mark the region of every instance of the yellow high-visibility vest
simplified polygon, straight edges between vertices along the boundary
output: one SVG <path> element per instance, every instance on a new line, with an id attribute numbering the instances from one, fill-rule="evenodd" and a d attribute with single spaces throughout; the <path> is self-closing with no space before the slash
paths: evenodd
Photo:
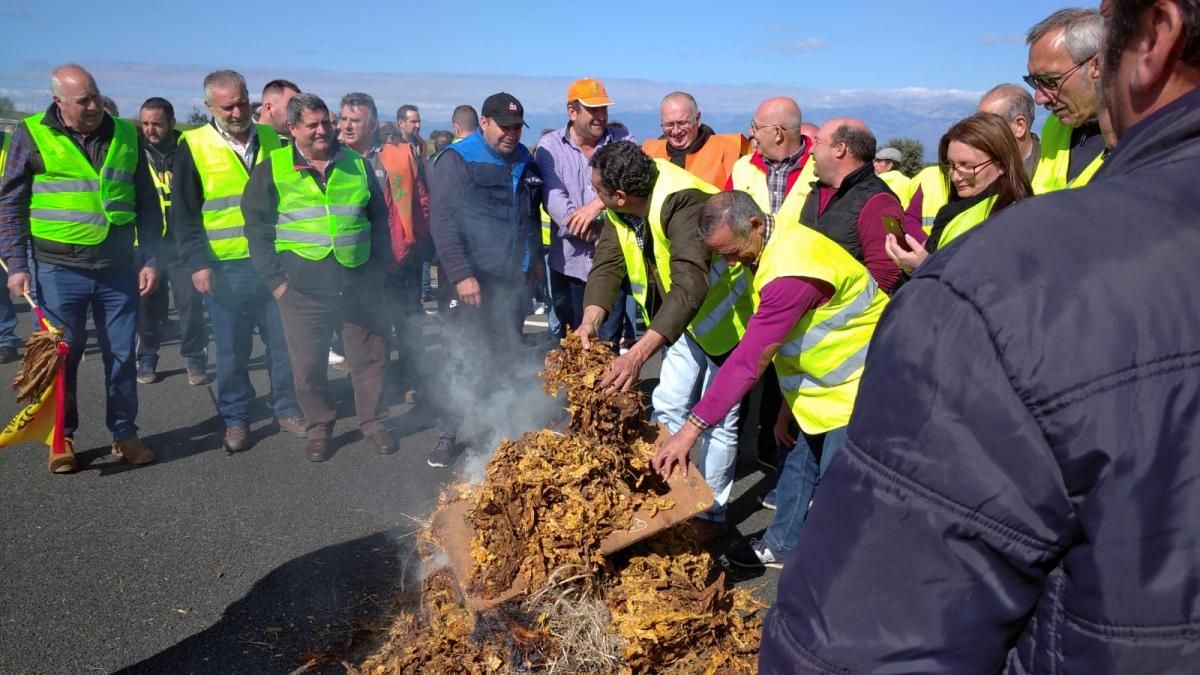
<path id="1" fill-rule="evenodd" d="M 1034 194 L 1043 194 L 1057 190 L 1081 187 L 1089 182 L 1102 164 L 1105 158 L 1105 152 L 1100 152 L 1074 180 L 1068 180 L 1070 160 L 1072 128 L 1064 126 L 1056 115 L 1050 115 L 1043 126 L 1040 139 L 1041 145 L 1041 159 L 1038 164 L 1031 182 Z"/>
<path id="2" fill-rule="evenodd" d="M 113 117 L 114 133 L 101 168 L 97 171 L 75 141 L 66 134 L 41 123 L 46 113 L 39 113 L 23 121 L 44 162 L 45 170 L 34 176 L 29 217 L 31 235 L 41 239 L 75 245 L 98 245 L 106 239 L 110 226 L 125 226 L 135 221 L 135 198 L 134 177 L 140 152 L 135 127 L 123 120 Z"/>
<path id="3" fill-rule="evenodd" d="M 937 249 L 939 250 L 982 223 L 989 217 L 998 197 L 993 195 L 959 214 L 949 222 L 943 230 L 937 243 Z"/>
<path id="4" fill-rule="evenodd" d="M 940 165 L 933 165 L 925 168 L 910 180 L 907 196 L 902 198 L 903 205 L 906 211 L 918 189 L 922 191 L 922 204 L 921 208 L 922 228 L 926 234 L 930 234 L 937 212 L 949 202 L 950 189 L 948 177 L 942 172 Z"/>
<path id="5" fill-rule="evenodd" d="M 903 202 L 910 189 L 909 185 L 910 179 L 901 172 L 894 169 L 877 175 L 880 179 L 884 181 L 896 196 Z"/>
<path id="6" fill-rule="evenodd" d="M 782 391 L 801 429 L 808 434 L 824 433 L 846 425 L 851 416 L 870 341 L 879 318 L 888 301 L 887 295 L 880 291 L 867 269 L 835 242 L 807 226 L 798 225 L 786 228 L 776 228 L 763 250 L 753 281 L 753 298 L 756 312 L 762 290 L 773 280 L 783 277 L 804 277 L 822 280 L 834 288 L 833 296 L 829 302 L 806 313 L 791 330 L 773 358 Z"/>
<path id="7" fill-rule="evenodd" d="M 366 212 L 370 198 L 369 175 L 361 155 L 349 148 L 342 148 L 342 154 L 334 163 L 323 191 L 307 173 L 295 169 L 290 146 L 271 151 L 271 171 L 279 197 L 275 239 L 275 251 L 290 251 L 306 259 L 315 261 L 323 259 L 332 253 L 340 264 L 350 269 L 360 266 L 369 260 L 371 227 Z"/>
<path id="8" fill-rule="evenodd" d="M 741 265 L 730 266 L 721 256 L 714 256 L 710 265 L 708 291 L 701 306 L 686 330 L 707 354 L 715 356 L 729 352 L 741 338 L 753 309 L 750 288 L 752 274 Z M 661 290 L 664 295 L 670 291 L 670 243 L 661 219 L 662 207 L 669 196 L 684 189 L 697 189 L 710 194 L 718 192 L 716 188 L 687 171 L 676 166 L 667 160 L 654 159 L 659 174 L 650 196 L 645 235 L 652 240 L 653 260 L 663 286 Z M 650 276 L 643 253 L 633 229 L 614 211 L 606 209 L 607 216 L 615 228 L 626 266 L 632 293 L 640 308 L 647 325 L 651 321 L 647 304 L 647 290 Z"/>
<path id="9" fill-rule="evenodd" d="M 798 222 L 804 203 L 812 189 L 812 185 L 817 179 L 815 173 L 815 163 L 810 154 L 800 173 L 777 210 L 773 215 L 776 226 L 787 225 Z M 734 165 L 731 176 L 732 188 L 748 193 L 765 213 L 770 213 L 770 194 L 767 182 L 767 174 L 752 163 L 752 156 L 748 155 L 740 158 Z"/>
<path id="10" fill-rule="evenodd" d="M 199 175 L 205 199 L 201 211 L 202 220 L 213 253 L 218 261 L 249 259 L 249 245 L 244 233 L 244 221 L 240 207 L 243 192 L 250 173 L 225 139 L 210 123 L 182 133 Z M 257 125 L 258 144 L 254 165 L 258 164 L 271 152 L 281 147 L 277 133 L 267 125 Z"/>

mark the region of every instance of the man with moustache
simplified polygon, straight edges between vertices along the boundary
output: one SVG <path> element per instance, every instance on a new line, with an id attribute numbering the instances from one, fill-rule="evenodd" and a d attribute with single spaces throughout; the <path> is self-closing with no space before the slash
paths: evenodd
<path id="1" fill-rule="evenodd" d="M 677 91 L 664 96 L 660 108 L 660 120 L 663 133 L 662 138 L 645 141 L 642 149 L 653 158 L 669 159 L 672 163 L 685 169 L 717 188 L 725 186 L 733 170 L 734 163 L 742 156 L 750 153 L 750 141 L 740 134 L 716 134 L 708 125 L 701 123 L 701 114 L 694 96 L 685 92 Z"/>
<path id="2" fill-rule="evenodd" d="M 451 394 L 450 389 L 469 389 L 478 395 L 510 381 L 514 364 L 520 354 L 522 329 L 529 288 L 536 287 L 543 279 L 538 208 L 543 184 L 532 156 L 520 142 L 524 125 L 523 106 L 513 95 L 502 92 L 489 96 L 482 105 L 479 131 L 448 147 L 437 160 L 431 178 L 431 231 L 440 262 L 441 283 L 453 284 L 460 301 L 461 324 L 450 335 L 452 341 L 441 395 Z M 452 461 L 464 402 L 444 400 L 440 406 L 439 435 L 426 460 L 430 466 L 445 467 Z"/>
<path id="3" fill-rule="evenodd" d="M 1057 11 L 1030 29 L 1027 36 L 1029 48 L 1028 73 L 1022 80 L 1035 91 L 1035 102 L 1053 113 L 1045 122 L 1041 135 L 1041 159 L 1031 181 L 1035 194 L 1085 185 L 1102 163 L 1105 143 L 1099 121 L 1101 103 L 1099 50 L 1101 45 L 1102 20 L 1098 12 L 1092 9 L 1070 8 Z"/>
<path id="4" fill-rule="evenodd" d="M 53 102 L 46 111 L 26 118 L 14 133 L 8 147 L 0 193 L 0 253 L 9 269 L 7 291 L 17 296 L 34 291 L 51 322 L 65 329 L 69 352 L 66 360 L 65 453 L 49 455 L 49 470 L 68 474 L 76 469 L 73 435 L 78 425 L 77 375 L 87 342 L 87 320 L 90 307 L 103 358 L 106 393 L 106 423 L 113 436 L 112 453 L 135 465 L 155 461 L 155 453 L 138 439 L 135 345 L 138 298 L 153 293 L 158 281 L 155 258 L 162 236 L 162 214 L 144 156 L 140 151 L 134 126 L 105 112 L 95 78 L 81 66 L 70 64 L 56 68 L 49 79 Z M 135 235 L 145 253 L 141 265 L 134 261 Z"/>
<path id="5" fill-rule="evenodd" d="M 417 262 L 413 254 L 416 245 L 429 239 L 426 220 L 418 205 L 414 211 L 414 196 L 417 177 L 417 168 L 411 152 L 405 144 L 381 144 L 378 140 L 379 123 L 374 99 L 366 93 L 354 92 L 342 97 L 339 140 L 364 158 L 382 188 L 389 217 L 390 248 L 377 252 L 386 261 L 379 261 L 385 269 L 385 303 L 389 314 L 390 324 L 394 325 L 399 346 L 397 370 L 407 379 L 411 390 L 415 388 L 418 363 L 414 346 L 420 343 L 420 291 Z"/>
<path id="6" fill-rule="evenodd" d="M 881 321 L 874 337 L 845 445 L 831 463 L 765 622 L 759 666 L 763 675 L 862 672 L 981 673 L 1200 673 L 1196 590 L 1200 577 L 1200 452 L 1200 378 L 1196 377 L 1200 332 L 1193 282 L 1200 245 L 1195 181 L 1200 172 L 1200 0 L 1105 0 L 1101 78 L 1105 102 L 1119 143 L 1089 185 L 1022 201 L 994 217 L 946 254 L 921 265 Z"/>
<path id="7" fill-rule="evenodd" d="M 173 296 L 180 323 L 180 354 L 185 358 L 188 384 L 201 386 L 209 381 L 206 373 L 208 337 L 201 300 L 196 293 L 188 270 L 180 258 L 173 236 L 165 229 L 171 206 L 171 176 L 181 134 L 176 128 L 172 103 L 160 97 L 151 97 L 144 102 L 139 111 L 144 153 L 151 176 L 158 193 L 164 219 L 164 235 L 158 258 L 161 269 L 166 272 L 155 292 L 142 298 L 139 308 L 138 329 L 138 383 L 148 384 L 157 381 L 158 354 L 162 333 L 168 318 L 168 287 Z"/>
<path id="8" fill-rule="evenodd" d="M 605 222 L 603 202 L 597 197 L 591 181 L 590 160 L 597 149 L 609 143 L 619 141 L 638 142 L 628 131 L 611 127 L 608 123 L 608 107 L 614 103 L 599 80 L 584 78 L 573 82 L 567 90 L 568 123 L 564 127 L 541 136 L 535 156 L 544 183 L 543 198 L 545 208 L 551 219 L 549 254 L 550 286 L 555 315 L 568 332 L 579 327 L 584 311 L 583 297 L 587 279 L 595 253 L 595 243 Z M 598 334 L 599 340 L 612 341 L 618 336 L 628 292 L 622 289 Z"/>
<path id="9" fill-rule="evenodd" d="M 386 313 L 381 312 L 383 274 L 389 262 L 388 208 L 384 190 L 366 159 L 337 141 L 326 104 L 314 94 L 301 93 L 288 103 L 288 125 L 295 144 L 274 151 L 253 170 L 241 203 L 254 268 L 280 305 L 299 404 L 307 422 L 305 456 L 312 462 L 327 460 L 336 411 L 328 389 L 327 357 L 332 331 L 340 329 L 352 378 L 356 412 L 363 435 L 379 454 L 395 453 L 397 443 L 385 426 L 387 407 L 380 404 L 387 358 Z M 367 101 L 353 97 L 350 103 Z M 349 105 L 342 110 L 365 107 Z"/>
<path id="10" fill-rule="evenodd" d="M 240 452 L 250 448 L 249 411 L 256 394 L 248 373 L 254 326 L 267 350 L 267 363 L 271 386 L 270 403 L 280 428 L 300 437 L 305 435 L 305 421 L 300 417 L 278 306 L 251 264 L 241 204 L 243 192 L 251 170 L 281 144 L 273 127 L 251 123 L 249 99 L 244 78 L 233 70 L 217 70 L 204 79 L 205 102 L 213 119 L 207 124 L 185 132 L 177 154 L 172 182 L 171 227 L 196 291 L 203 295 L 210 316 L 217 363 L 218 408 L 226 427 L 223 447 L 229 452 Z"/>

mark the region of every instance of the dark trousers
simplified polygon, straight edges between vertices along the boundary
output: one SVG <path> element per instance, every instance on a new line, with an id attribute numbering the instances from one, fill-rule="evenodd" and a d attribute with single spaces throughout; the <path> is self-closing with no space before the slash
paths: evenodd
<path id="1" fill-rule="evenodd" d="M 584 308 L 584 293 L 586 281 L 552 270 L 550 274 L 550 286 L 556 315 L 561 325 L 563 335 L 578 328 L 582 319 Z M 618 293 L 615 301 L 600 329 L 598 337 L 602 341 L 612 342 L 618 348 L 627 297 L 630 295 L 625 281 Z"/>
<path id="2" fill-rule="evenodd" d="M 335 328 L 340 328 L 345 355 L 351 372 L 356 413 L 362 434 L 369 435 L 383 431 L 388 412 L 381 402 L 388 354 L 386 334 L 387 312 L 381 311 L 382 295 L 377 289 L 363 288 L 352 294 L 315 295 L 289 288 L 280 299 L 279 303 L 294 380 L 296 397 L 307 424 L 308 439 L 329 439 L 336 417 L 336 410 L 329 392 L 327 368 L 330 340 Z"/>
<path id="3" fill-rule="evenodd" d="M 456 435 L 471 406 L 499 388 L 513 386 L 513 378 L 524 355 L 522 335 L 528 292 L 523 276 L 508 278 L 481 276 L 476 277 L 481 286 L 482 303 L 477 309 L 462 302 L 450 314 L 448 329 L 444 335 L 447 353 L 435 395 L 439 421 L 439 431 L 445 435 Z"/>
<path id="4" fill-rule="evenodd" d="M 215 263 L 213 267 L 212 296 L 204 299 L 210 315 L 215 350 L 218 393 L 218 408 L 227 426 L 247 424 L 251 403 L 256 395 L 249 376 L 249 364 L 253 343 L 253 330 L 257 325 L 262 342 L 266 348 L 266 360 L 271 387 L 270 401 L 275 417 L 280 419 L 295 416 L 299 413 L 288 354 L 277 304 L 260 280 L 248 259 Z"/>
<path id="5" fill-rule="evenodd" d="M 424 345 L 421 323 L 423 312 L 421 303 L 420 260 L 410 254 L 398 268 L 389 272 L 386 277 L 384 300 L 391 324 L 395 333 L 395 344 L 398 354 L 396 361 L 392 365 L 393 377 L 400 376 L 411 386 L 416 386 L 423 368 L 420 360 Z"/>
<path id="6" fill-rule="evenodd" d="M 111 269 L 91 270 L 39 262 L 35 264 L 36 292 L 40 303 L 50 321 L 66 329 L 66 338 L 70 349 L 66 360 L 65 435 L 71 438 L 78 427 L 77 388 L 78 367 L 87 343 L 87 315 L 91 311 L 104 366 L 106 389 L 106 423 L 116 442 L 137 436 L 136 418 L 138 411 L 135 351 L 137 306 L 139 297 L 137 272 L 134 266 Z"/>
<path id="7" fill-rule="evenodd" d="M 0 347 L 20 348 L 24 343 L 15 333 L 18 320 L 11 296 L 6 288 L 0 288 Z M 7 284 L 7 274 L 0 268 L 0 284 Z M 35 326 L 34 330 L 40 328 Z"/>

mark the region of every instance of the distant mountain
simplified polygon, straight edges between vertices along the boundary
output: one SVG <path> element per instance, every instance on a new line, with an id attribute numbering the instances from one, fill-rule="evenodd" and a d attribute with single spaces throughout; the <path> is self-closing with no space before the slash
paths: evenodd
<path id="1" fill-rule="evenodd" d="M 932 109 L 920 110 L 915 107 L 902 107 L 891 104 L 871 104 L 822 108 L 813 107 L 804 111 L 805 119 L 819 124 L 828 119 L 845 116 L 862 118 L 872 130 L 881 146 L 889 139 L 895 137 L 911 137 L 923 142 L 926 152 L 925 161 L 935 163 L 938 143 L 941 137 L 954 122 L 973 113 L 975 107 L 967 101 L 953 101 Z M 642 112 L 624 113 L 614 110 L 609 119 L 625 123 L 639 140 L 661 136 L 658 112 Z M 711 113 L 702 115 L 702 120 L 719 133 L 746 133 L 753 112 L 752 108 L 743 113 Z M 524 140 L 533 146 L 543 128 L 559 128 L 566 122 L 562 116 L 528 113 L 526 119 L 530 127 Z"/>

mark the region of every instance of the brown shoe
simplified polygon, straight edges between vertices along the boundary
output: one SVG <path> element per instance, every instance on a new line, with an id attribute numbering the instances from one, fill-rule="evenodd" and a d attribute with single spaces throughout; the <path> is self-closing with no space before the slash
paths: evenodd
<path id="1" fill-rule="evenodd" d="M 303 417 L 297 415 L 283 418 L 277 418 L 277 422 L 281 430 L 300 438 L 305 438 L 307 434 L 307 430 L 306 423 Z"/>
<path id="2" fill-rule="evenodd" d="M 249 448 L 249 434 L 248 427 L 243 424 L 236 424 L 227 427 L 224 438 L 224 449 L 229 453 L 243 452 Z"/>
<path id="3" fill-rule="evenodd" d="M 77 468 L 77 464 L 74 450 L 75 450 L 73 438 L 67 437 L 64 444 L 65 454 L 53 454 L 53 451 L 49 456 L 49 469 L 52 473 L 59 474 L 73 473 Z"/>
<path id="4" fill-rule="evenodd" d="M 704 545 L 711 543 L 725 534 L 728 530 L 728 524 L 722 521 L 715 521 L 698 517 L 694 517 L 687 521 L 698 544 Z"/>
<path id="5" fill-rule="evenodd" d="M 309 439 L 306 444 L 305 451 L 307 459 L 312 462 L 323 462 L 328 458 L 329 448 L 329 439 L 320 438 L 318 439 Z"/>
<path id="6" fill-rule="evenodd" d="M 114 441 L 112 445 L 112 454 L 121 458 L 125 461 L 135 465 L 144 465 L 155 461 L 156 457 L 155 453 L 150 449 L 144 445 L 140 438 L 135 437 L 122 441 Z"/>
<path id="7" fill-rule="evenodd" d="M 387 431 L 381 431 L 367 436 L 368 441 L 378 454 L 385 455 L 389 455 L 395 453 L 398 448 L 397 442 L 391 433 Z"/>

